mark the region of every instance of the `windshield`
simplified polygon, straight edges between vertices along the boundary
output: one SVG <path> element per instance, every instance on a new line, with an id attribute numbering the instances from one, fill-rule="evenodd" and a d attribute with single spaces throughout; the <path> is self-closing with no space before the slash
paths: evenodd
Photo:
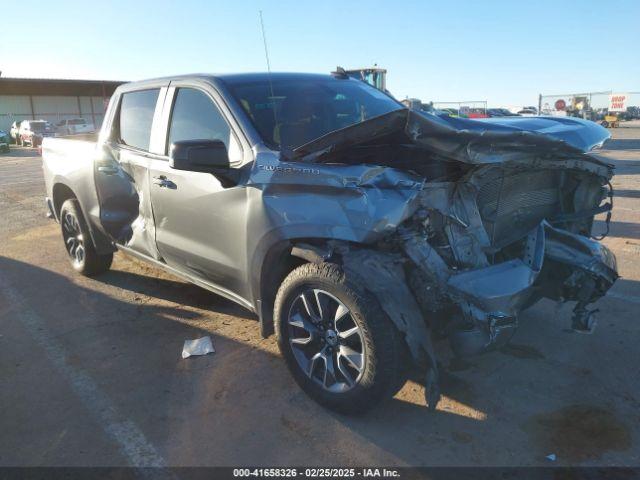
<path id="1" fill-rule="evenodd" d="M 270 83 L 268 80 L 234 81 L 230 83 L 229 88 L 249 117 L 265 143 L 273 149 L 292 149 L 333 131 L 400 109 L 404 107 L 384 93 L 360 81 L 319 76 L 301 79 L 274 78 Z"/>
<path id="2" fill-rule="evenodd" d="M 83 119 L 72 119 L 68 121 L 69 126 L 70 125 L 85 125 L 86 123 L 87 122 Z"/>

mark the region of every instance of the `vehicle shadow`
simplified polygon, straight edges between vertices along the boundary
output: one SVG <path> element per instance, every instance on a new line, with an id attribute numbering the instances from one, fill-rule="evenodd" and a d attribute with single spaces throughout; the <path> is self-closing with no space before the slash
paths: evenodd
<path id="1" fill-rule="evenodd" d="M 509 450 L 537 449 L 518 426 L 539 409 L 538 400 L 568 386 L 578 399 L 585 398 L 583 381 L 592 382 L 591 378 L 573 378 L 567 375 L 588 359 L 583 354 L 568 364 L 545 358 L 564 354 L 567 338 L 554 339 L 560 327 L 545 322 L 555 316 L 547 310 L 527 311 L 511 351 L 495 352 L 463 362 L 453 361 L 442 344 L 436 345 L 443 358 L 441 381 L 443 399 L 437 412 L 430 412 L 423 403 L 422 372 L 412 372 L 409 383 L 394 399 L 357 418 L 330 413 L 311 400 L 296 386 L 277 352 L 273 338 L 261 340 L 256 324 L 237 317 L 241 307 L 230 307 L 221 317 L 215 309 L 226 304 L 197 287 L 115 270 L 94 280 L 72 281 L 58 272 L 0 256 L 0 274 L 44 322 L 43 327 L 59 342 L 64 362 L 92 377 L 121 413 L 141 429 L 170 466 L 196 465 L 445 465 L 510 464 Z M 49 430 L 38 430 L 43 414 L 32 415 L 42 404 L 36 402 L 33 389 L 57 388 L 37 372 L 52 362 L 43 355 L 29 355 L 31 377 L 9 375 L 5 383 L 5 417 L 11 433 L 11 455 L 2 457 L 2 463 L 28 465 L 33 459 L 31 434 L 55 436 L 60 431 L 82 431 L 83 416 L 64 405 L 52 406 L 46 413 Z M 90 453 L 78 458 L 60 455 L 70 446 L 62 440 L 39 465 L 56 464 L 62 457 L 66 463 L 87 465 L 106 464 L 99 451 L 91 451 L 91 437 L 83 438 Z M 211 335 L 217 353 L 183 360 L 180 356 L 183 340 Z M 176 305 L 168 306 L 124 300 L 113 287 L 172 301 Z M 17 321 L 15 314 L 0 307 L 0 319 Z M 7 339 L 19 350 L 21 338 Z M 627 285 L 625 290 L 638 291 L 637 285 Z M 11 407 L 22 403 L 22 409 Z"/>
<path id="2" fill-rule="evenodd" d="M 98 281 L 143 295 L 197 308 L 208 309 L 225 314 L 252 320 L 257 320 L 257 316 L 236 304 L 212 292 L 181 280 L 145 275 L 128 271 L 112 269 L 96 278 Z"/>

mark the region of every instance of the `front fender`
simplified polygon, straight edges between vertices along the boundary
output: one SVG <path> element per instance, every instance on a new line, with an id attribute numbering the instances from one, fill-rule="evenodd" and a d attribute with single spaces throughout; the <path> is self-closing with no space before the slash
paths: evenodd
<path id="1" fill-rule="evenodd" d="M 266 259 L 274 256 L 274 251 L 283 251 L 296 241 L 321 240 L 334 240 L 360 244 L 371 244 L 393 231 L 416 211 L 419 205 L 419 195 L 424 181 L 412 174 L 387 167 L 363 165 L 317 165 L 311 166 L 302 163 L 284 162 L 271 158 L 259 157 L 252 168 L 247 185 L 249 219 L 247 223 L 248 227 L 249 281 L 254 302 L 260 300 L 260 285 L 266 268 L 271 268 Z"/>

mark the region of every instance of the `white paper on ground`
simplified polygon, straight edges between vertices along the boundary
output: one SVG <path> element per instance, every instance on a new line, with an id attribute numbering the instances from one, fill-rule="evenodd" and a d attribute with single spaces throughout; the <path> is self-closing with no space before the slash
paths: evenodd
<path id="1" fill-rule="evenodd" d="M 206 336 L 197 339 L 191 340 L 186 340 L 183 347 L 182 356 L 183 359 L 192 356 L 204 355 L 215 352 L 210 336 Z"/>

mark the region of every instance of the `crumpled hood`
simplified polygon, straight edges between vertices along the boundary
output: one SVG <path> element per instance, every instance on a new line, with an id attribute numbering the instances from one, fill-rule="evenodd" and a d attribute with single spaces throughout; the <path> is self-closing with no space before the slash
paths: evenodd
<path id="1" fill-rule="evenodd" d="M 474 164 L 497 163 L 520 158 L 525 154 L 529 156 L 533 153 L 584 154 L 603 144 L 611 136 L 607 130 L 594 122 L 571 117 L 512 117 L 484 119 L 468 119 L 428 114 L 411 110 L 401 109 L 327 134 L 293 150 L 291 160 L 315 161 L 327 153 L 334 153 L 349 147 L 369 142 L 387 135 L 404 133 L 409 141 L 446 158 Z"/>

